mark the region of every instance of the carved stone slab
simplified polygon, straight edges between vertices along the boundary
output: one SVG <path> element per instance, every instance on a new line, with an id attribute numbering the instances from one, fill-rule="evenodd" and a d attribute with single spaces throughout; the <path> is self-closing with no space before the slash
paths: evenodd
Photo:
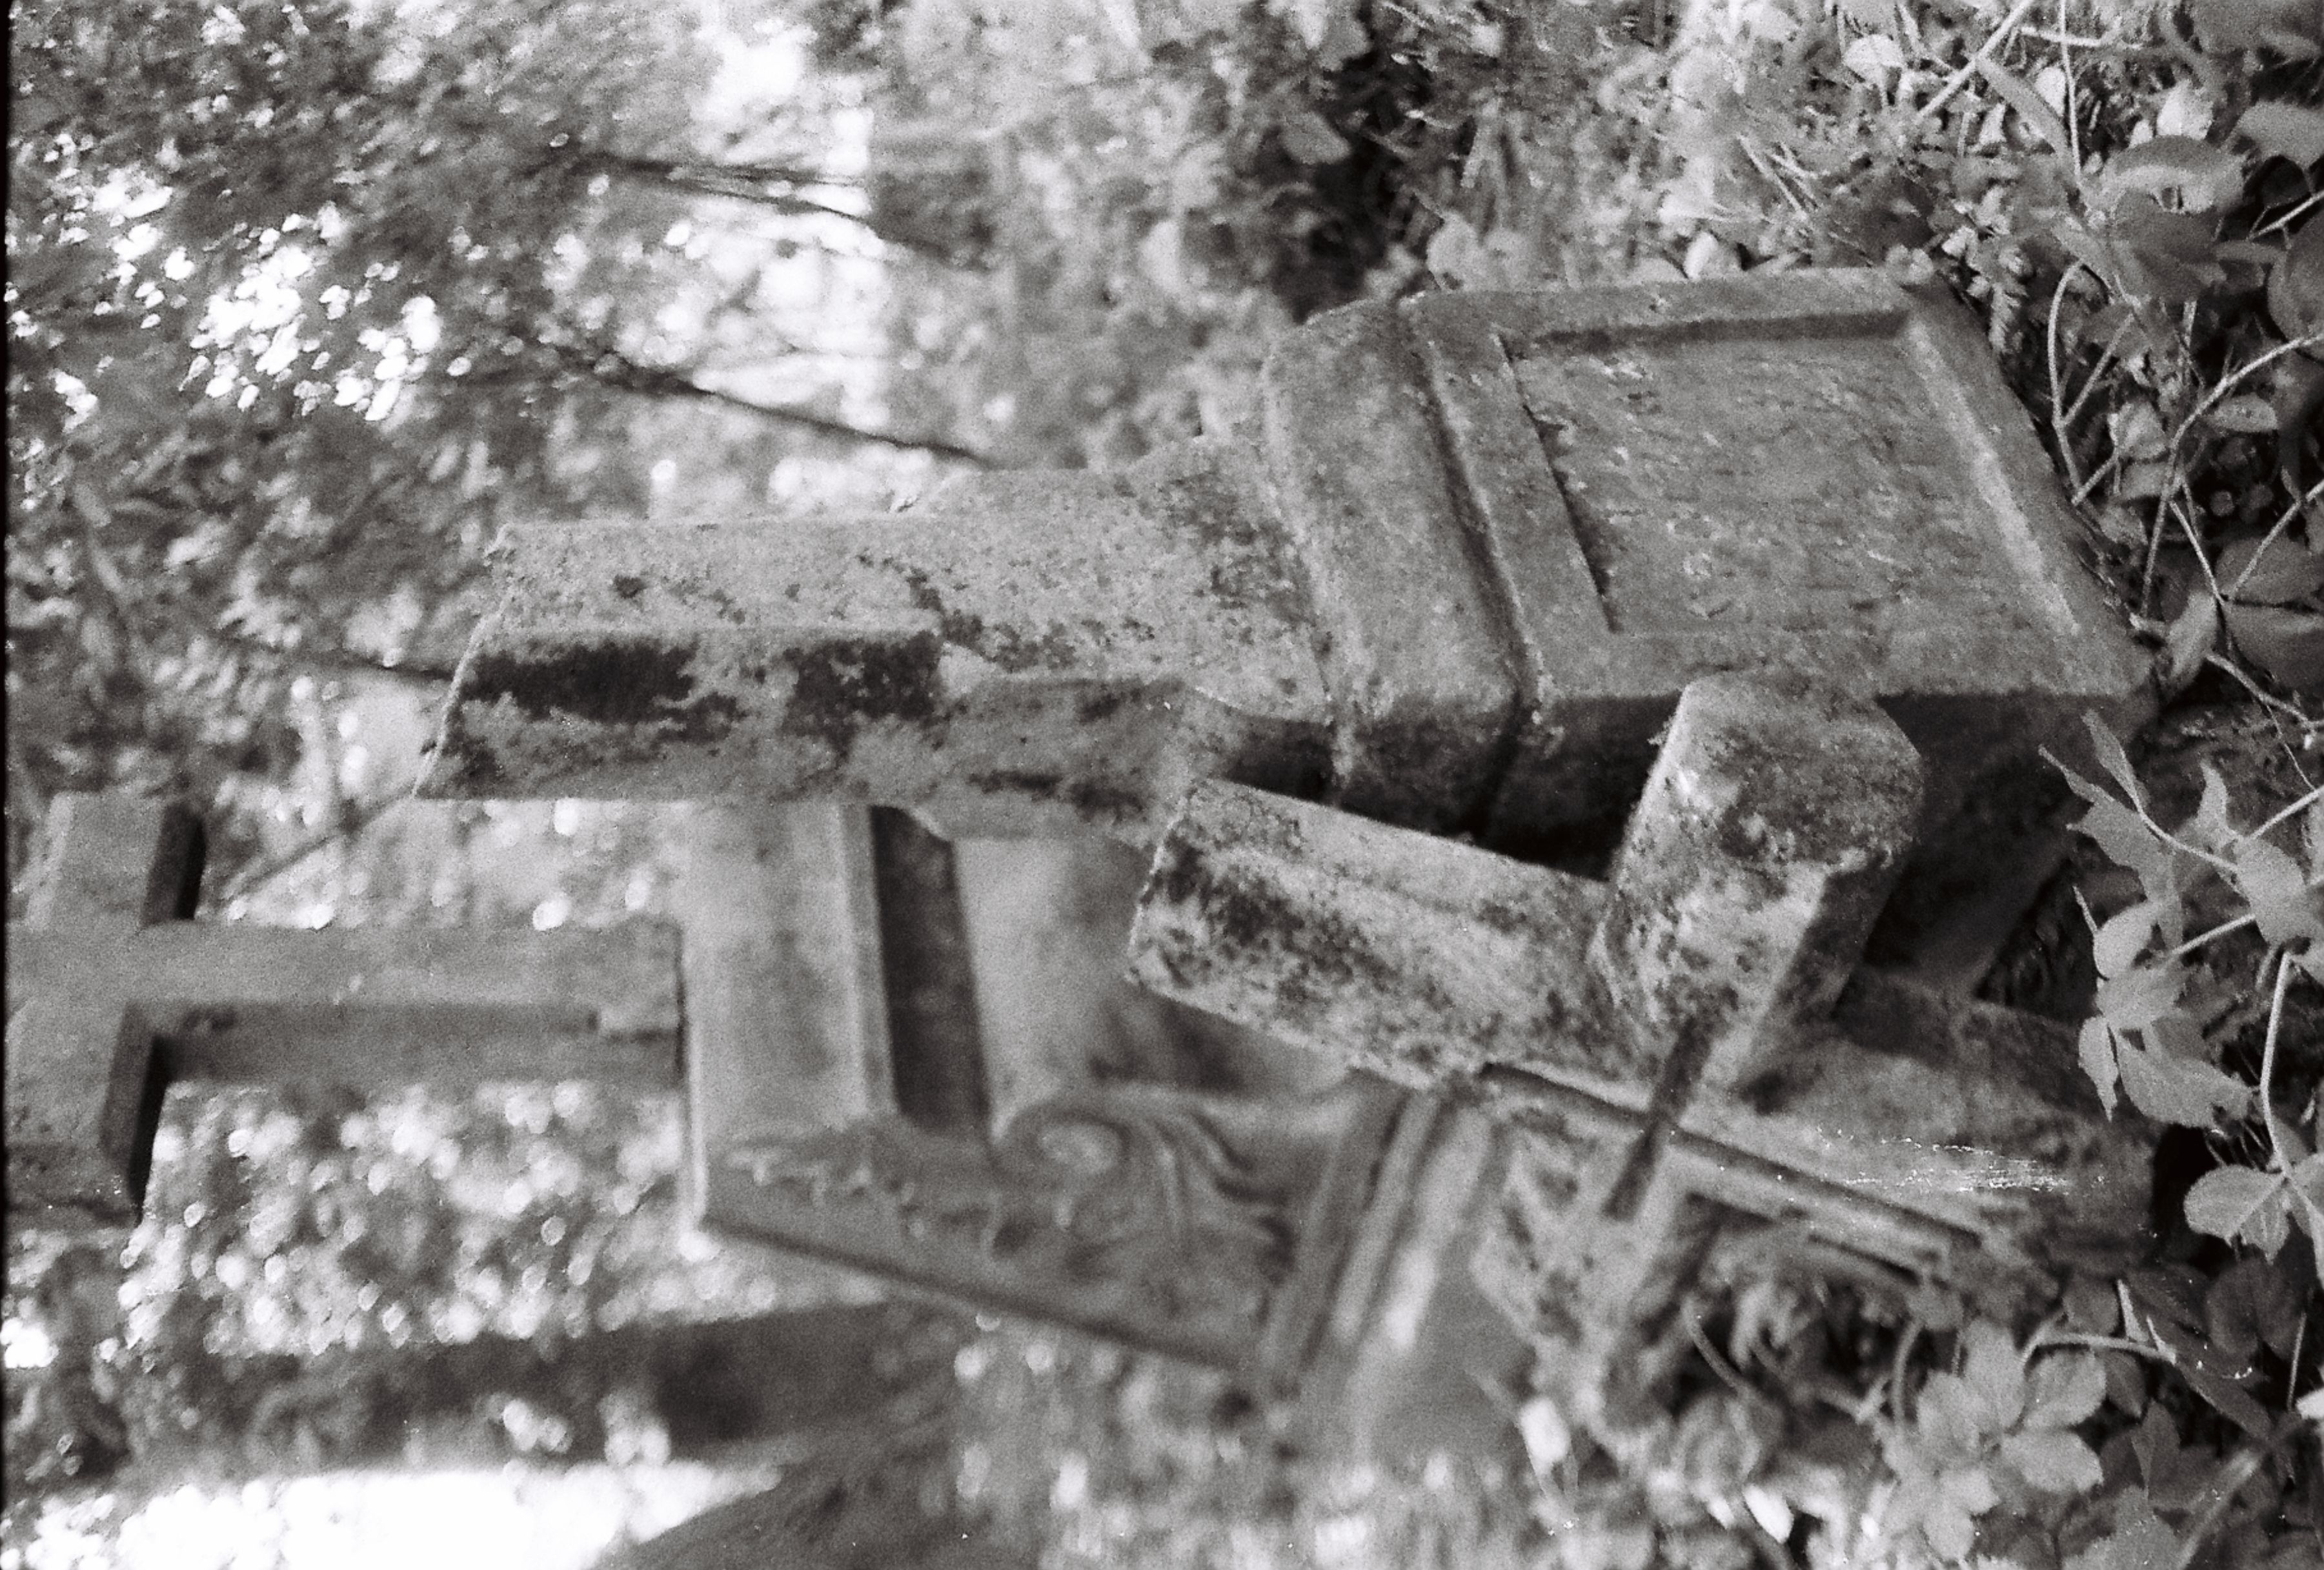
<path id="1" fill-rule="evenodd" d="M 862 519 L 511 529 L 502 542 L 503 603 L 478 633 L 454 692 L 427 790 L 434 794 L 832 795 L 915 806 L 968 836 L 1095 828 L 1148 844 L 1188 784 L 1226 779 L 1425 829 L 1473 828 L 1490 845 L 1549 845 L 1628 810 L 1681 688 L 1714 670 L 1812 672 L 1880 702 L 1933 761 L 1926 810 L 1943 818 L 1974 776 L 2018 756 L 2086 707 L 2126 718 L 2142 704 L 2143 662 L 2072 554 L 2078 529 L 2029 429 L 1962 310 L 1865 271 L 1533 294 L 1456 294 L 1331 312 L 1283 338 L 1266 362 L 1254 433 L 1168 448 L 1120 475 L 980 476 L 901 515 Z"/>
<path id="2" fill-rule="evenodd" d="M 1198 787 L 1162 844 L 1130 938 L 1132 974 L 1159 992 L 1406 1085 L 1477 1102 L 1531 1136 L 1521 1147 L 1554 1204 L 1530 1253 L 1551 1266 L 1526 1320 L 1585 1348 L 1591 1367 L 1635 1371 L 1723 1214 L 1788 1224 L 1856 1256 L 2005 1296 L 2069 1261 L 2107 1265 L 2135 1248 L 2149 1192 L 2147 1142 L 2105 1119 L 2075 1073 L 2071 1032 L 2045 1020 L 1952 999 L 1853 965 L 1913 826 L 1920 768 L 1898 730 L 1868 704 L 1797 686 L 1711 677 L 1688 687 L 1607 885 L 1229 784 Z"/>
<path id="3" fill-rule="evenodd" d="M 2044 456 L 1969 316 L 1938 293 L 1902 291 L 1877 272 L 1839 272 L 1518 295 L 1426 296 L 1406 310 L 1496 582 L 1507 592 L 1530 689 L 1524 734 L 1493 808 L 1503 831 L 1545 828 L 1625 805 L 1653 756 L 1650 740 L 1688 680 L 1716 670 L 1792 670 L 1877 698 L 1931 761 L 1932 805 L 1947 813 L 1966 780 L 2089 707 L 2121 716 L 2142 685 L 2137 654 L 2074 551 L 2080 533 Z"/>
<path id="4" fill-rule="evenodd" d="M 173 804 L 120 797 L 65 795 L 52 802 L 25 923 L 8 927 L 6 1068 L 8 1203 L 12 1216 L 49 1222 L 133 1220 L 142 1194 L 152 1116 L 167 1082 L 186 1077 L 256 1083 L 317 1081 L 363 1086 L 496 1079 L 595 1078 L 671 1087 L 678 1077 L 678 942 L 673 930 L 642 922 L 607 931 L 503 932 L 397 929 L 301 931 L 192 922 L 202 859 L 199 823 Z"/>
<path id="5" fill-rule="evenodd" d="M 1230 1029 L 1128 986 L 1118 974 L 1140 867 L 1134 854 L 1107 841 L 944 843 L 896 813 L 826 805 L 763 813 L 757 855 L 706 853 L 688 876 L 689 948 L 698 924 L 739 935 L 715 967 L 724 978 L 719 1022 L 688 1018 L 700 1215 L 714 1231 L 798 1250 L 939 1294 L 1085 1329 L 1234 1371 L 1271 1391 L 1297 1379 L 1339 1288 L 1351 1241 L 1379 1195 L 1378 1163 L 1404 1098 L 1388 1087 L 1278 1048 L 1258 1055 Z M 733 919 L 699 919 L 740 889 Z M 688 954 L 689 993 L 706 963 Z"/>

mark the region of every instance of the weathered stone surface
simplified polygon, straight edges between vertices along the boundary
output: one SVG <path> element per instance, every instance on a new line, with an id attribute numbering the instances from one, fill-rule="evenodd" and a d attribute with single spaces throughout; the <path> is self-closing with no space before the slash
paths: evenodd
<path id="1" fill-rule="evenodd" d="M 1224 776 L 1309 795 L 1321 790 L 1329 755 L 1329 710 L 1303 598 L 1280 560 L 1239 453 L 1200 446 L 1158 456 L 1126 476 L 982 476 L 918 512 L 861 519 L 775 520 L 694 527 L 546 526 L 511 529 L 500 544 L 503 597 L 464 661 L 424 793 L 642 797 L 833 797 L 926 808 L 954 831 L 1005 835 L 1103 829 L 1146 836 L 1193 779 Z"/>
<path id="2" fill-rule="evenodd" d="M 1674 1104 L 1698 1091 L 1734 1093 L 1766 1071 L 1792 1028 L 1827 1015 L 1853 970 L 1911 843 L 1919 815 L 1921 762 L 1899 729 L 1873 705 L 1824 690 L 1714 675 L 1686 688 L 1616 859 L 1590 956 L 1629 1039 L 1665 1052 L 1658 1096 Z"/>
<path id="3" fill-rule="evenodd" d="M 886 1277 L 1243 1372 L 1268 1387 L 1295 1376 L 1324 1304 L 1323 1298 L 1397 1099 L 1360 1085 L 1307 1098 L 1241 1098 L 1129 1085 L 1056 1096 L 1024 1110 L 993 1142 L 918 1130 L 900 1120 L 869 1121 L 809 1137 L 750 1141 L 724 1150 L 707 1177 L 712 1224 L 868 1268 Z"/>
<path id="4" fill-rule="evenodd" d="M 902 516 L 667 528 L 517 528 L 503 545 L 503 599 L 463 666 L 427 788 L 432 793 L 835 796 L 913 806 L 963 837 L 1096 829 L 1149 844 L 1170 803 L 1196 779 L 1229 779 L 1547 858 L 1601 845 L 1642 787 L 1656 733 L 1689 680 L 1719 671 L 1804 674 L 1879 701 L 1932 762 L 1923 825 L 1949 821 L 1980 776 L 2020 768 L 2088 708 L 2127 723 L 2144 714 L 2144 662 L 2073 554 L 2080 526 L 1964 312 L 1866 271 L 1529 294 L 1452 294 L 1325 314 L 1275 346 L 1250 439 L 1205 439 L 1155 454 L 1123 475 L 977 475 Z M 1952 864 L 1914 873 L 1915 889 L 1953 888 Z"/>
<path id="5" fill-rule="evenodd" d="M 775 1243 L 948 1295 L 1083 1327 L 1238 1371 L 1270 1390 L 1296 1378 L 1329 1307 L 1348 1242 L 1374 1191 L 1376 1160 L 1403 1098 L 1373 1082 L 1351 1082 L 1324 1060 L 1258 1048 L 1243 1031 L 1122 983 L 1119 957 L 1136 895 L 1139 858 L 1111 841 L 945 843 L 875 809 L 868 856 L 834 855 L 828 836 L 790 846 L 807 873 L 769 885 L 762 919 L 778 932 L 821 935 L 784 947 L 801 964 L 811 948 L 838 981 L 755 970 L 772 993 L 761 1007 L 729 1010 L 728 1030 L 689 1022 L 700 1072 L 697 1184 L 705 1223 L 723 1234 Z M 882 1019 L 891 1085 L 869 1086 L 859 1111 L 825 1094 L 813 1109 L 792 1101 L 801 1046 L 830 1042 L 823 1055 L 843 1065 L 869 1064 L 878 1054 L 844 1040 Z M 877 878 L 885 840 L 901 834 L 944 867 Z M 973 1087 L 931 1098 L 934 1067 Z M 879 974 L 860 987 L 852 979 L 876 944 Z M 850 912 L 873 904 L 876 882 L 876 937 Z M 860 1001 L 885 990 L 884 1011 Z M 908 921 L 886 907 L 913 901 Z"/>
<path id="6" fill-rule="evenodd" d="M 1945 911 L 2021 899 L 1995 842 L 2043 843 L 2044 801 L 2003 783 L 2038 772 L 2037 744 L 2077 748 L 2085 709 L 2133 724 L 2145 709 L 2142 661 L 2073 554 L 2078 525 L 1964 312 L 1866 271 L 1533 294 L 1457 294 L 1326 315 L 1276 347 L 1250 442 L 1205 440 L 1157 454 L 1125 475 L 972 476 L 903 517 L 687 529 L 512 530 L 504 547 L 505 597 L 465 664 L 427 789 L 438 793 L 831 796 L 909 804 L 958 836 L 1097 828 L 1146 844 L 1185 785 L 1228 778 L 1546 859 L 1599 854 L 1641 788 L 1657 732 L 1689 679 L 1720 670 L 1804 673 L 1878 700 L 1929 761 L 1921 847 L 1876 939 L 1883 958 L 1946 975 L 1977 968 L 1985 921 L 1947 924 Z"/>
<path id="7" fill-rule="evenodd" d="M 7 1151 L 10 1212 L 55 1221 L 133 1218 L 143 1182 L 151 1118 L 165 1084 L 182 1077 L 269 1084 L 301 1080 L 369 1086 L 429 1081 L 470 1084 L 495 1078 L 595 1078 L 671 1086 L 678 1078 L 677 943 L 673 932 L 647 923 L 604 932 L 481 932 L 394 929 L 301 931 L 191 922 L 201 863 L 198 824 L 171 804 L 116 797 L 61 796 L 53 803 L 25 923 L 7 931 Z"/>
<path id="8" fill-rule="evenodd" d="M 1690 688 L 1609 887 L 1230 784 L 1198 787 L 1162 844 L 1130 939 L 1132 974 L 1156 990 L 1411 1086 L 1477 1102 L 1523 1130 L 1560 1203 L 1548 1254 L 1562 1287 L 1552 1294 L 1598 1367 L 1642 1351 L 1722 1215 L 1784 1222 L 1858 1256 L 2005 1296 L 2066 1261 L 2117 1262 L 2144 1222 L 2148 1151 L 2074 1080 L 2071 1032 L 2036 1019 L 1952 1000 L 1873 971 L 1849 976 L 1913 816 L 1914 764 L 1894 727 L 1861 702 L 1721 677 Z"/>
<path id="9" fill-rule="evenodd" d="M 1475 554 L 1414 352 L 1395 310 L 1384 305 L 1359 305 L 1324 315 L 1279 342 L 1263 366 L 1259 393 L 1264 462 L 1286 533 L 1308 574 L 1326 640 L 1325 673 L 1336 704 L 1333 800 L 1368 816 L 1425 828 L 1446 828 L 1480 809 L 1504 762 L 1520 698 L 1504 607 Z"/>
<path id="10" fill-rule="evenodd" d="M 1909 294 L 1869 270 L 1543 293 L 1432 295 L 1406 306 L 1489 557 L 1513 602 L 1534 711 L 1494 808 L 1493 835 L 1521 842 L 1624 809 L 1646 771 L 1653 737 L 1687 681 L 1717 670 L 1797 671 L 1882 700 L 1932 762 L 1930 820 L 1949 817 L 1971 780 L 2090 707 L 2124 720 L 2141 712 L 2144 667 L 2122 624 L 2073 554 L 2079 531 L 2025 420 L 1964 312 L 1935 293 Z"/>

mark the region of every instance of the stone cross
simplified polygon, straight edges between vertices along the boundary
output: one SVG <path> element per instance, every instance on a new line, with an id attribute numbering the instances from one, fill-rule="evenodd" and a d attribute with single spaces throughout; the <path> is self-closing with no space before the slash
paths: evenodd
<path id="1" fill-rule="evenodd" d="M 2103 1116 L 2078 1069 L 2070 1029 L 1857 967 L 1863 945 L 1912 838 L 1923 769 L 1901 730 L 1871 704 L 1799 683 L 1714 676 L 1688 686 L 1605 884 L 1229 783 L 1197 786 L 1165 836 L 1130 937 L 1131 974 L 1155 991 L 1403 1084 L 1476 1103 L 1517 1130 L 1532 1178 L 1499 1243 L 1535 1290 L 1509 1309 L 1536 1337 L 1572 1348 L 1584 1406 L 1650 1383 L 1670 1345 L 1670 1316 L 1720 1224 L 1738 1217 L 1790 1225 L 1830 1248 L 1907 1275 L 1953 1280 L 1992 1301 L 2069 1262 L 2119 1266 L 2134 1252 L 2146 1214 L 2150 1141 Z"/>
<path id="2" fill-rule="evenodd" d="M 1730 669 L 1814 673 L 1880 701 L 1932 762 L 1924 827 L 1999 798 L 1984 783 L 2095 709 L 2125 725 L 2143 712 L 2144 662 L 2074 555 L 2080 530 L 1968 314 L 1942 296 L 1904 291 L 1877 272 L 1843 271 L 1531 294 L 1445 294 L 1330 312 L 1280 340 L 1265 363 L 1252 429 L 1164 448 L 1121 473 L 971 476 L 909 511 L 881 517 L 512 527 L 499 543 L 502 596 L 460 670 L 426 793 L 852 799 L 916 807 L 960 836 L 1106 831 L 1148 845 L 1194 782 L 1219 778 L 1545 858 L 1608 836 L 1635 798 L 1679 691 L 1694 677 Z M 1992 870 L 1993 825 L 1976 824 L 1967 861 L 1930 873 L 1931 903 Z"/>
<path id="3" fill-rule="evenodd" d="M 595 1078 L 670 1087 L 678 1079 L 677 943 L 673 932 L 642 923 L 608 931 L 494 932 L 359 928 L 307 931 L 193 921 L 203 851 L 198 822 L 173 804 L 123 797 L 65 795 L 53 801 L 23 922 L 7 928 L 6 1125 L 8 1207 L 15 1221 L 133 1221 L 141 1197 L 161 1092 L 175 1079 L 390 1086 L 422 1080 L 464 1085 L 493 1079 Z"/>
<path id="4" fill-rule="evenodd" d="M 1250 428 L 1162 448 L 1119 475 L 974 475 L 889 516 L 512 527 L 497 546 L 501 596 L 461 662 L 423 793 L 869 801 L 912 808 L 957 839 L 1101 832 L 1161 852 L 1139 937 L 1139 976 L 1165 993 L 1404 1083 L 1502 1108 L 1568 1166 L 1552 1230 L 1572 1231 L 1578 1343 L 1607 1365 L 1651 1333 L 1711 1204 L 1779 1217 L 1888 1267 L 1967 1276 L 1998 1292 L 2035 1265 L 2035 1238 L 2106 1253 L 2142 1186 L 2136 1151 L 2087 1114 L 2041 1026 L 1854 967 L 1859 956 L 1925 955 L 1928 929 L 1972 896 L 2004 912 L 2048 872 L 2038 857 L 1997 853 L 2041 812 L 2033 750 L 2073 737 L 2085 711 L 2132 724 L 2145 713 L 2144 663 L 2074 555 L 2080 528 L 1972 322 L 1952 302 L 1861 271 L 1530 294 L 1441 295 L 1321 316 L 1271 350 Z M 701 1180 L 712 1220 L 1218 1361 L 1313 1337 L 1360 1362 L 1369 1279 L 1400 1304 L 1403 1240 L 1451 1216 L 1486 1167 L 1477 1140 L 1439 1141 L 1434 1097 L 1363 1093 L 1253 1113 L 1176 1085 L 1023 1104 L 973 1141 L 883 1113 L 834 1133 L 736 1122 L 704 1149 Z M 1706 839 L 1668 797 L 1703 748 L 1748 808 Z M 1200 1258 L 1247 1288 L 1172 1302 L 1174 1271 Z M 1776 695 L 1711 685 L 1658 755 L 1683 691 L 1727 671 L 1773 679 Z M 1549 869 L 1594 866 L 1629 821 L 1611 888 Z M 1662 940 L 1707 955 L 1725 986 L 1695 984 Z M 1265 1250 L 1328 1212 L 1319 1251 Z M 1189 906 L 1213 872 L 1249 899 Z M 1307 969 L 1271 974 L 1278 943 L 1298 940 Z M 1628 1317 L 1592 1303 L 1628 1290 L 1650 1312 Z M 1811 701 L 1782 684 L 1796 677 L 1837 688 Z M 1855 767 L 1886 782 L 1858 801 Z"/>

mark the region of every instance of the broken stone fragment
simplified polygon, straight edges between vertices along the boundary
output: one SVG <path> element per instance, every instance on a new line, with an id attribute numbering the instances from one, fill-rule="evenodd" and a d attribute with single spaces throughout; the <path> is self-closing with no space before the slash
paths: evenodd
<path id="1" fill-rule="evenodd" d="M 1789 1224 L 1890 1267 L 2006 1295 L 2066 1260 L 2119 1261 L 2142 1232 L 2147 1188 L 2145 1142 L 2107 1119 L 2071 1074 L 2071 1033 L 2045 1020 L 1960 1002 L 1875 972 L 1849 974 L 1914 822 L 1918 764 L 1895 725 L 1860 699 L 1722 676 L 1689 688 L 1609 886 L 1303 802 L 1216 782 L 1196 788 L 1160 845 L 1130 939 L 1130 974 L 1152 989 L 1409 1086 L 1481 1102 L 1504 1121 L 1570 1150 L 1570 1218 L 1580 1272 L 1645 1314 L 1656 1292 L 1688 1277 L 1700 1206 Z M 1629 1332 L 1604 1325 L 1603 1351 Z"/>

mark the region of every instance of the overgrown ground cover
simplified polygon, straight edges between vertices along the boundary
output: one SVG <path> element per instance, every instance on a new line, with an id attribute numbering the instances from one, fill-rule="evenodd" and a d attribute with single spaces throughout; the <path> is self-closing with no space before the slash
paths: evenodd
<path id="1" fill-rule="evenodd" d="M 1304 95 L 1270 99 L 1278 149 L 1363 165 L 1361 291 L 1681 278 L 1812 265 L 1876 265 L 1970 300 L 2089 528 L 2089 552 L 2154 651 L 2162 721 L 2076 791 L 2085 801 L 2075 863 L 2005 956 L 1994 994 L 2082 1020 L 2081 1063 L 2109 1107 L 2152 1121 L 2162 1150 L 2153 1258 L 2122 1281 L 2077 1280 L 2023 1323 L 1993 1324 L 1941 1291 L 1827 1278 L 1766 1250 L 1699 1294 L 1700 1355 L 1669 1428 L 1618 1463 L 1523 1391 L 1508 1392 L 1515 1440 L 1506 1469 L 1353 1470 L 1283 1454 L 1261 1425 L 1220 1423 L 1211 1387 L 1042 1334 L 1001 1343 L 966 1386 L 1001 1435 L 1046 1421 L 1047 1439 L 973 1455 L 966 1479 L 999 1507 L 1046 1520 L 1049 1563 L 1812 1565 L 2304 1566 L 2324 1556 L 2316 1243 L 2324 1228 L 2316 1089 L 2324 1064 L 2324 14 L 2270 0 L 2037 5 L 1738 2 L 1722 6 L 1283 5 L 1271 47 L 1306 53 Z M 1179 213 L 1140 285 L 1191 294 L 1185 236 L 1235 236 L 1236 200 Z M 1313 236 L 1351 221 L 1346 204 L 1314 217 Z"/>
<path id="2" fill-rule="evenodd" d="M 882 236 L 930 265 L 893 279 L 885 424 L 1003 462 L 1111 462 L 1238 418 L 1268 330 L 1348 297 L 1837 264 L 1882 265 L 1969 299 L 2089 525 L 2089 550 L 2154 650 L 2163 718 L 2088 796 L 2076 866 L 2013 947 L 1999 991 L 2082 1019 L 2084 1066 L 2123 1115 L 2154 1119 L 2166 1157 L 2153 1261 L 2122 1282 L 2075 1281 L 2024 1322 L 1986 1323 L 1941 1293 L 1830 1276 L 1769 1248 L 1703 1288 L 1700 1344 L 1667 1432 L 1619 1460 L 1513 1389 L 1507 1454 L 1489 1465 L 1356 1469 L 1299 1452 L 1217 1381 L 1050 1334 L 993 1325 L 954 1361 L 964 1411 L 952 1489 L 1051 1565 L 1919 1565 L 2292 1566 L 2319 1556 L 2316 1089 L 2324 1044 L 2316 903 L 2324 617 L 2319 408 L 2324 26 L 2311 0 L 1634 5 L 1289 0 L 999 7 L 918 0 L 811 7 L 828 69 L 859 73 L 876 117 L 868 185 Z M 125 1338 L 96 1304 L 81 1334 L 106 1380 L 132 1380 L 139 1360 L 386 1328 L 392 1311 L 530 1324 L 596 1303 L 637 1230 L 599 1203 L 641 1183 L 667 1205 L 666 1122 L 521 1098 L 463 1110 L 413 1143 L 381 1109 L 219 1104 L 198 1131 L 283 1155 L 271 1202 L 225 1161 L 189 1168 L 185 1207 L 142 1251 L 152 1323 Z M 149 1431 L 181 1421 L 182 1390 L 58 1380 L 11 1411 L 11 1486 L 103 1464 L 124 1401 Z M 196 1405 L 194 1427 L 263 1468 L 333 1456 L 380 1418 L 377 1390 L 353 1384 Z M 586 1454 L 657 1443 L 595 1390 L 572 1411 L 502 1400 L 489 1413 L 492 1453 Z M 441 1294 L 363 1255 L 394 1242 L 383 1215 L 474 1268 Z M 548 1133 L 577 1141 L 584 1190 L 536 1165 Z M 706 1303 L 719 1296 L 680 1260 L 638 1261 Z M 429 1190 L 438 1164 L 490 1192 L 488 1205 Z M 64 1334 L 82 1313 L 68 1278 L 41 1311 Z M 624 873 L 606 889 L 539 896 L 625 906 Z M 535 1197 L 513 1217 L 487 1214 L 521 1178 Z"/>

